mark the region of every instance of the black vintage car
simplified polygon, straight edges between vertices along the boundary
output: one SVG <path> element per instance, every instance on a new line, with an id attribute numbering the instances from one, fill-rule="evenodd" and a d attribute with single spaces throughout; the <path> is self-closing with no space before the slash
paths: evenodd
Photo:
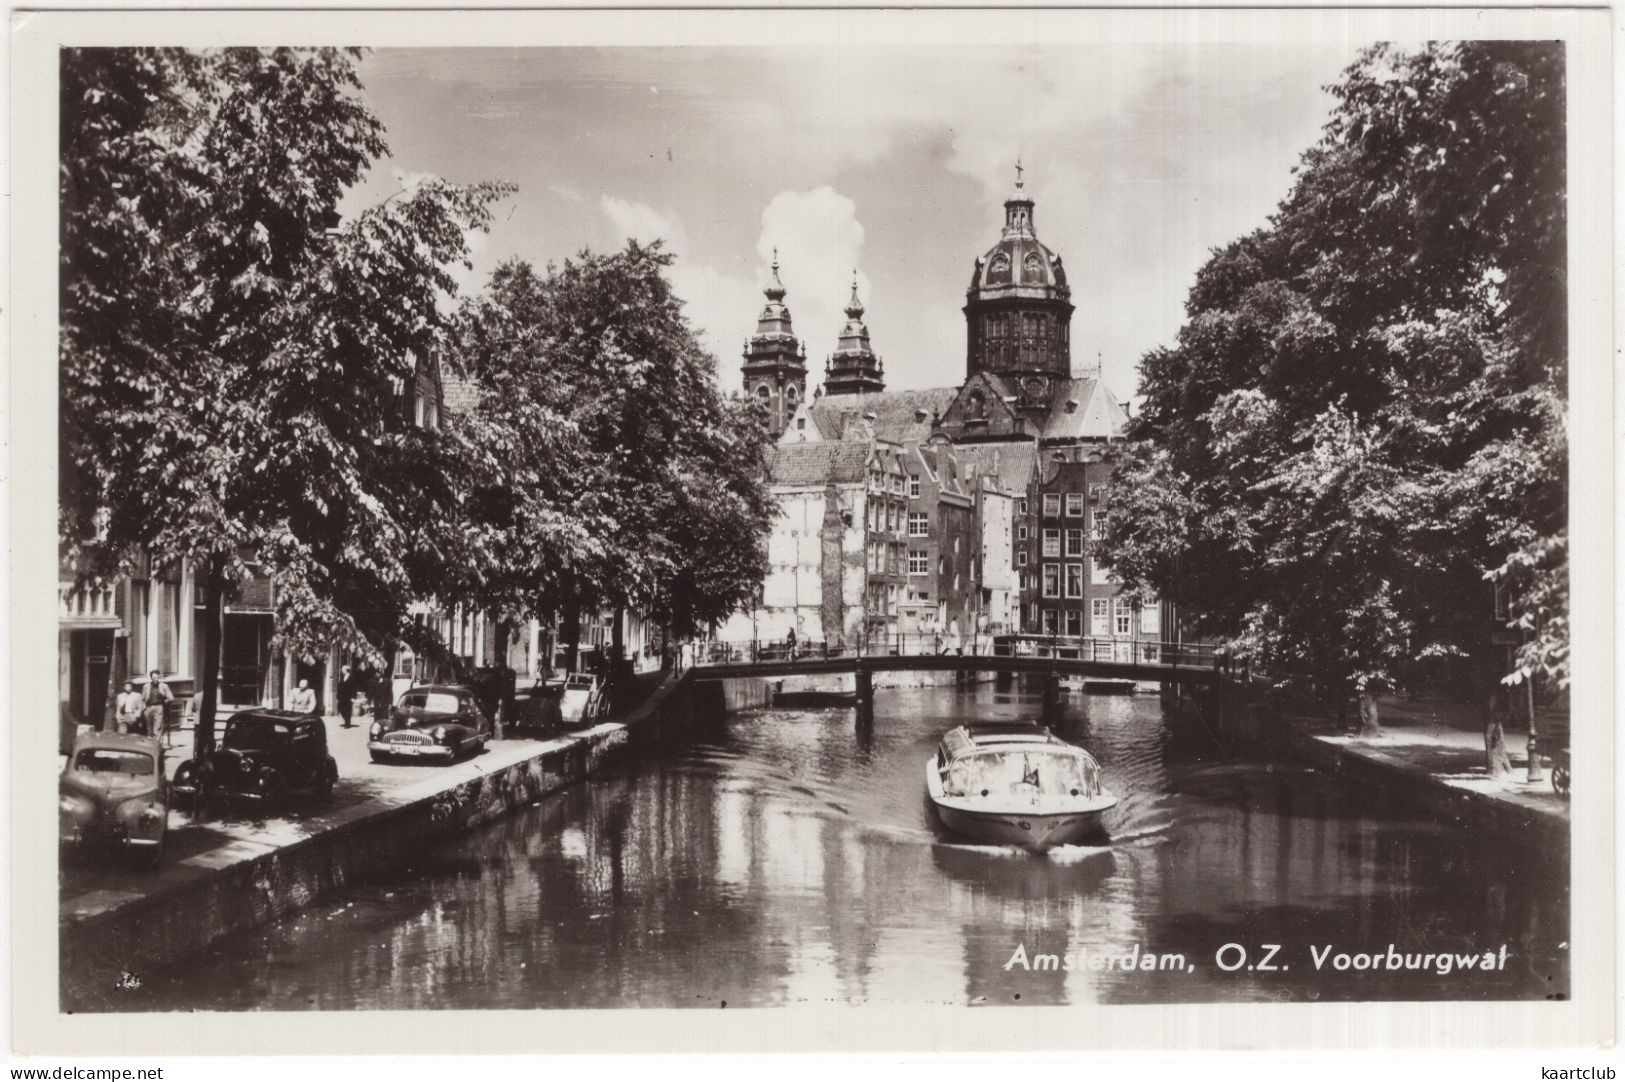
<path id="1" fill-rule="evenodd" d="M 338 776 L 336 762 L 328 752 L 325 725 L 321 719 L 285 710 L 258 708 L 236 712 L 228 721 L 219 745 L 201 761 L 191 758 L 178 767 L 172 786 L 176 794 L 194 796 L 201 790 L 225 796 L 246 798 L 273 807 L 291 792 L 309 792 L 323 799 L 331 795 Z"/>
<path id="2" fill-rule="evenodd" d="M 448 763 L 466 754 L 477 754 L 493 734 L 493 724 L 482 708 L 474 691 L 463 685 L 437 684 L 411 688 L 402 694 L 386 720 L 375 721 L 370 727 L 368 745 L 370 755 L 375 762 L 385 762 L 396 757 L 424 758 Z"/>

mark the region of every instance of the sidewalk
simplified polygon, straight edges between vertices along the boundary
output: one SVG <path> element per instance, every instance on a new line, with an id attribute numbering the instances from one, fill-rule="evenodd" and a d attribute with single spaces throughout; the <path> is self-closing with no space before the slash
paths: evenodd
<path id="1" fill-rule="evenodd" d="M 59 876 L 61 917 L 68 920 L 89 917 L 142 897 L 159 894 L 184 884 L 196 875 L 287 846 L 383 809 L 402 806 L 523 762 L 579 744 L 621 725 L 661 682 L 664 674 L 640 674 L 637 689 L 612 716 L 591 728 L 533 734 L 490 741 L 483 753 L 451 764 L 409 760 L 374 764 L 366 747 L 371 716 L 357 717 L 348 729 L 337 714 L 324 717 L 329 751 L 337 765 L 338 781 L 330 800 L 295 794 L 269 817 L 240 801 L 226 818 L 217 813 L 202 825 L 192 820 L 190 801 L 178 800 L 170 810 L 164 858 L 158 869 L 142 870 L 125 861 L 76 855 L 62 864 Z M 195 729 L 173 730 L 165 756 L 166 773 L 172 778 L 180 765 L 192 756 Z"/>
<path id="2" fill-rule="evenodd" d="M 1347 735 L 1335 719 L 1288 716 L 1280 718 L 1296 751 L 1337 769 L 1353 769 L 1420 795 L 1434 797 L 1437 805 L 1456 811 L 1477 807 L 1491 818 L 1524 824 L 1550 841 L 1567 833 L 1571 817 L 1569 799 L 1552 790 L 1549 767 L 1543 767 L 1541 782 L 1529 783 L 1527 777 L 1527 730 L 1522 728 L 1504 730 L 1512 774 L 1497 780 L 1486 776 L 1482 712 L 1469 705 L 1437 701 L 1384 700 L 1381 704 L 1381 733 L 1369 738 Z"/>

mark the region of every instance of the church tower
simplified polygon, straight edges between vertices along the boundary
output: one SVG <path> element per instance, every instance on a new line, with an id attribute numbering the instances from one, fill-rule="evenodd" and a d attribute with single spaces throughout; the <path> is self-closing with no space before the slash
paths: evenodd
<path id="1" fill-rule="evenodd" d="M 1047 387 L 1051 379 L 1070 377 L 1070 319 L 1074 308 L 1060 258 L 1037 240 L 1033 222 L 1034 201 L 1025 191 L 1019 161 L 1015 189 L 1005 203 L 1006 221 L 999 242 L 976 262 L 964 310 L 967 328 L 967 378 L 983 371 L 1011 378 L 1018 386 Z"/>
<path id="2" fill-rule="evenodd" d="M 768 405 L 770 418 L 769 430 L 775 439 L 782 434 L 805 394 L 806 376 L 805 346 L 794 336 L 790 314 L 783 301 L 787 291 L 780 280 L 777 250 L 774 249 L 770 280 L 764 290 L 766 302 L 760 314 L 756 333 L 747 339 L 744 350 L 743 379 L 745 393 Z"/>
<path id="3" fill-rule="evenodd" d="M 858 296 L 856 273 L 855 269 L 851 295 L 845 309 L 847 322 L 840 336 L 836 350 L 827 363 L 823 388 L 825 395 L 858 394 L 884 391 L 883 365 L 872 349 L 867 328 L 862 320 L 865 310 Z"/>

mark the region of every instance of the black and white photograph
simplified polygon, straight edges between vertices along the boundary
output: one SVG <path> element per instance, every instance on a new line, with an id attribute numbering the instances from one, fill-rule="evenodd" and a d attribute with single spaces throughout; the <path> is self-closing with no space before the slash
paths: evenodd
<path id="1" fill-rule="evenodd" d="M 53 616 L 17 608 L 46 584 L 12 567 L 14 679 L 38 755 L 14 752 L 13 845 L 43 854 L 12 900 L 49 947 L 29 1010 L 104 1040 L 204 1013 L 325 1025 L 337 1051 L 411 1051 L 451 1019 L 671 1010 L 793 1028 L 803 1012 L 957 1008 L 980 1028 L 1075 1016 L 1093 1035 L 1051 1029 L 1046 1048 L 1108 1043 L 1115 1008 L 1259 1008 L 1286 1046 L 1297 1018 L 1350 1019 L 1369 1006 L 1477 1010 L 1479 1044 L 1612 1041 L 1614 873 L 1608 88 L 1580 12 L 1475 33 L 1466 17 L 1390 34 L 1378 19 L 1183 24 L 1120 12 L 653 13 L 495 31 L 463 15 L 432 23 L 201 24 L 167 38 L 133 17 L 115 36 L 69 21 L 11 110 L 48 109 L 37 153 L 53 237 L 11 264 L 42 298 L 13 386 L 13 476 L 41 490 L 10 528 L 57 565 Z M 38 693 L 53 624 L 59 711 L 46 726 Z"/>

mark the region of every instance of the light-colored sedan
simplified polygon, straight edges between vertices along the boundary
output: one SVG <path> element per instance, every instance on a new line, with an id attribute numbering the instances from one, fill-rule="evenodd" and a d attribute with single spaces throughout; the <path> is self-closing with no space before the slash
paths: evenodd
<path id="1" fill-rule="evenodd" d="M 59 840 L 63 846 L 134 852 L 151 868 L 160 864 L 167 832 L 169 788 L 165 773 L 163 748 L 157 739 L 140 735 L 91 732 L 78 737 L 59 781 Z"/>

